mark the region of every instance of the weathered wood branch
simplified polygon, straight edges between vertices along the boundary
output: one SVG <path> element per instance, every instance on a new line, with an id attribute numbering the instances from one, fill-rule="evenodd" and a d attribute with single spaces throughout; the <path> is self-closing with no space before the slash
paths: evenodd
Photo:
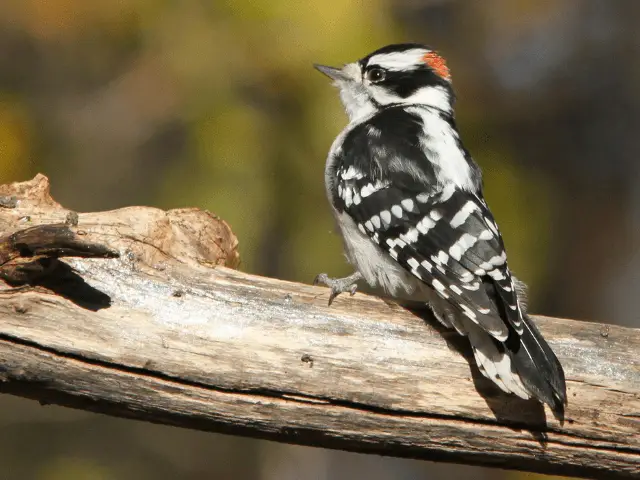
<path id="1" fill-rule="evenodd" d="M 227 268 L 238 265 L 235 238 L 225 223 L 204 211 L 192 210 L 163 211 L 139 207 L 99 213 L 70 214 L 49 197 L 47 179 L 40 175 L 30 182 L 0 186 L 0 276 L 10 283 L 0 289 L 0 391 L 52 403 L 109 414 L 186 427 L 338 449 L 568 475 L 596 477 L 639 477 L 640 469 L 640 330 L 537 316 L 540 327 L 567 371 L 569 403 L 562 423 L 535 402 L 504 395 L 478 374 L 463 340 L 402 309 L 365 295 L 339 297 L 331 308 L 327 308 L 327 289 L 252 276 Z"/>

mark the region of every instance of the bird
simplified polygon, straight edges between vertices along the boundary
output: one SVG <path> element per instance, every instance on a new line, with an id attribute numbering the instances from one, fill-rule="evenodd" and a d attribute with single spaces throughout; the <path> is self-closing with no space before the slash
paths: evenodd
<path id="1" fill-rule="evenodd" d="M 480 372 L 505 392 L 547 404 L 555 414 L 562 415 L 567 401 L 565 375 L 562 365 L 527 312 L 526 286 L 513 276 L 509 268 L 502 235 L 484 197 L 481 169 L 464 146 L 455 121 L 455 99 L 450 70 L 444 58 L 430 47 L 416 43 L 387 45 L 356 61 L 337 67 L 315 64 L 315 68 L 330 78 L 337 88 L 349 122 L 332 144 L 326 162 L 324 176 L 327 198 L 343 241 L 346 256 L 355 271 L 345 278 L 332 278 L 326 273 L 319 274 L 313 282 L 330 287 L 329 305 L 341 293 L 355 294 L 361 280 L 401 303 L 427 306 L 440 323 L 468 338 Z"/>

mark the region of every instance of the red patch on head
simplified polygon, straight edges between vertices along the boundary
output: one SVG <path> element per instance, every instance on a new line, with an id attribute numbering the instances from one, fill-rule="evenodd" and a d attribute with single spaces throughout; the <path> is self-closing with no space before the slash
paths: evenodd
<path id="1" fill-rule="evenodd" d="M 423 61 L 438 75 L 445 80 L 450 81 L 451 79 L 450 72 L 448 67 L 444 59 L 439 55 L 435 52 L 427 52 L 422 58 Z"/>

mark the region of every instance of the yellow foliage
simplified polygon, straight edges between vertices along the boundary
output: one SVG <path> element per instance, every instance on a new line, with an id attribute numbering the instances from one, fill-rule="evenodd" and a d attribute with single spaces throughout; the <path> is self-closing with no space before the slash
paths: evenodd
<path id="1" fill-rule="evenodd" d="M 107 24 L 112 30 L 128 26 L 134 2 L 121 2 L 106 0 L 95 0 L 88 2 L 81 0 L 10 0 L 7 6 L 3 6 L 3 17 L 10 18 L 13 23 L 18 23 L 33 36 L 41 40 L 50 40 L 76 37 L 91 30 L 97 24 Z"/>
<path id="2" fill-rule="evenodd" d="M 24 176 L 29 169 L 27 163 L 29 151 L 28 143 L 29 139 L 29 128 L 26 110 L 17 103 L 6 99 L 0 99 L 0 178 L 4 182 L 18 179 Z"/>
<path id="3" fill-rule="evenodd" d="M 105 467 L 85 458 L 59 457 L 52 461 L 42 465 L 36 477 L 36 480 L 115 480 L 117 477 Z"/>

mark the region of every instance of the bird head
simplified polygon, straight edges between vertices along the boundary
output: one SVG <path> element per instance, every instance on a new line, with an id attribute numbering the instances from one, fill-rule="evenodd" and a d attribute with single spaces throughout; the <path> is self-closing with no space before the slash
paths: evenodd
<path id="1" fill-rule="evenodd" d="M 397 44 L 384 47 L 355 62 L 347 64 L 340 68 L 318 65 L 314 67 L 332 79 L 334 84 L 339 88 L 342 102 L 351 120 L 356 120 L 373 114 L 379 110 L 392 105 L 422 105 L 439 109 L 447 113 L 452 113 L 454 98 L 449 70 L 444 59 L 436 52 L 422 45 L 416 44 Z"/>

